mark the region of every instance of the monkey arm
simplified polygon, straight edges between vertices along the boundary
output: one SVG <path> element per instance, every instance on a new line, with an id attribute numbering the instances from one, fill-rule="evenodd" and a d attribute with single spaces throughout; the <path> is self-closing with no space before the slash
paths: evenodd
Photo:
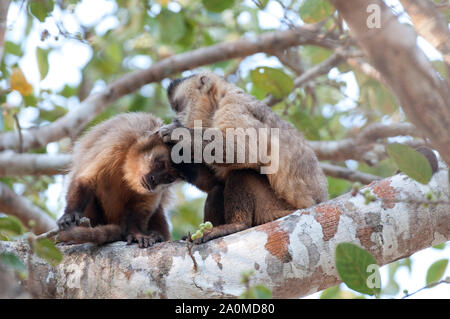
<path id="1" fill-rule="evenodd" d="M 178 120 L 161 128 L 159 133 L 165 143 L 175 146 L 184 151 L 189 150 L 191 154 L 181 156 L 189 163 L 195 162 L 211 164 L 219 166 L 224 166 L 235 169 L 257 168 L 262 165 L 267 165 L 268 161 L 267 156 L 271 150 L 271 143 L 270 133 L 266 132 L 260 132 L 255 129 L 250 134 L 245 129 L 237 129 L 231 132 L 226 129 L 204 128 L 187 128 L 182 126 Z M 259 153 L 260 138 L 266 141 L 261 145 L 266 148 L 264 153 Z M 177 132 L 175 129 L 182 129 Z"/>
<path id="2" fill-rule="evenodd" d="M 64 230 L 69 228 L 73 226 L 80 226 L 80 221 L 87 207 L 94 201 L 95 195 L 93 187 L 86 182 L 81 182 L 74 179 L 69 186 L 67 196 L 67 202 L 64 214 L 58 221 L 58 225 L 60 229 Z"/>

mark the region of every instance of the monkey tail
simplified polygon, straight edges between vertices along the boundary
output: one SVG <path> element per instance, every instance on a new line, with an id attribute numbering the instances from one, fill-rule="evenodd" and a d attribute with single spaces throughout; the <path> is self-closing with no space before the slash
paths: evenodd
<path id="1" fill-rule="evenodd" d="M 107 243 L 122 240 L 123 236 L 121 227 L 118 225 L 103 225 L 90 228 L 92 227 L 84 227 L 78 226 L 58 233 L 57 240 L 61 242 L 68 242 L 76 244 L 87 243 L 94 243 L 98 245 L 106 244 Z"/>

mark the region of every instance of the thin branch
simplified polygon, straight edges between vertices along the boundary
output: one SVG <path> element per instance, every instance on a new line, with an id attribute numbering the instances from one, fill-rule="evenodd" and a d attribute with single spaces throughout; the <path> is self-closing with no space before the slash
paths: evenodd
<path id="1" fill-rule="evenodd" d="M 344 179 L 355 182 L 360 182 L 363 184 L 369 184 L 374 181 L 380 180 L 381 177 L 367 173 L 362 172 L 353 170 L 343 167 L 326 163 L 320 163 L 320 165 L 325 174 L 332 177 Z"/>
<path id="2" fill-rule="evenodd" d="M 0 183 L 0 211 L 10 215 L 17 216 L 26 226 L 32 219 L 35 223 L 34 229 L 38 235 L 50 230 L 56 227 L 56 223 L 49 215 L 33 204 L 27 199 L 18 195 L 13 191 L 9 187 L 2 183 Z"/>
<path id="3" fill-rule="evenodd" d="M 19 144 L 18 151 L 19 153 L 23 153 L 23 142 L 22 129 L 16 112 L 13 116 L 14 119 L 16 124 L 19 137 Z"/>
<path id="4" fill-rule="evenodd" d="M 436 286 L 444 283 L 449 284 L 450 284 L 450 277 L 448 277 L 444 279 L 437 282 L 432 283 L 428 284 L 425 286 L 412 293 L 407 293 L 400 299 L 405 299 L 425 289 L 427 289 L 432 288 Z"/>
<path id="5" fill-rule="evenodd" d="M 350 52 L 337 49 L 334 54 L 324 61 L 316 65 L 302 73 L 301 75 L 294 79 L 294 88 L 300 88 L 313 79 L 321 75 L 327 74 L 332 68 L 338 65 L 350 57 L 360 56 L 360 53 Z M 262 101 L 269 106 L 272 106 L 281 100 L 269 95 L 267 98 Z"/>
<path id="6" fill-rule="evenodd" d="M 362 160 L 372 165 L 379 161 L 379 155 L 385 155 L 385 149 L 384 145 L 376 142 L 380 139 L 397 136 L 417 136 L 419 133 L 411 123 L 396 123 L 390 124 L 372 123 L 358 133 L 353 137 L 351 137 L 337 141 L 308 141 L 320 160 L 329 160 L 340 161 L 349 159 Z"/>

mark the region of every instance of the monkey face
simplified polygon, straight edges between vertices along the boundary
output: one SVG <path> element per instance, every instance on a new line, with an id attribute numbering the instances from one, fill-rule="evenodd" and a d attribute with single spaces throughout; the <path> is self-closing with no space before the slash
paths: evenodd
<path id="1" fill-rule="evenodd" d="M 138 193 L 145 194 L 161 191 L 159 190 L 166 188 L 171 184 L 180 178 L 178 171 L 173 168 L 170 158 L 170 148 L 164 144 L 157 134 L 150 134 L 147 136 L 142 136 L 134 146 L 128 152 L 124 167 L 124 178 L 128 185 Z"/>
<path id="2" fill-rule="evenodd" d="M 216 105 L 215 96 L 217 92 L 217 87 L 219 83 L 226 83 L 221 77 L 211 72 L 201 72 L 201 73 L 187 77 L 173 80 L 169 86 L 168 91 L 168 95 L 169 101 L 173 110 L 178 113 L 184 113 L 189 114 L 195 105 Z"/>
<path id="3" fill-rule="evenodd" d="M 170 154 L 168 150 L 163 152 L 151 152 L 148 160 L 149 168 L 148 173 L 144 174 L 141 179 L 141 185 L 146 189 L 151 192 L 156 192 L 162 189 L 167 187 L 171 184 L 179 179 L 179 175 L 176 170 L 172 167 L 171 162 L 169 158 Z"/>

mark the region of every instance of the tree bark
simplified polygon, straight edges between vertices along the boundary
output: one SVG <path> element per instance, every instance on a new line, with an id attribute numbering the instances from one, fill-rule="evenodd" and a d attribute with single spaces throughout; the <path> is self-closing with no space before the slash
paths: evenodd
<path id="1" fill-rule="evenodd" d="M 339 283 L 334 257 L 336 244 L 348 242 L 365 247 L 375 258 L 380 266 L 408 256 L 424 248 L 450 240 L 450 212 L 448 179 L 448 170 L 442 162 L 440 169 L 433 177 L 428 185 L 422 185 L 401 174 L 373 183 L 367 187 L 377 199 L 366 205 L 364 196 L 359 193 L 354 197 L 350 193 L 310 208 L 299 211 L 278 220 L 200 245 L 194 246 L 192 252 L 198 267 L 197 273 L 193 271 L 193 262 L 183 241 L 160 243 L 148 249 L 139 249 L 136 245 L 128 246 L 121 241 L 98 248 L 90 244 L 67 246 L 61 246 L 64 256 L 63 262 L 54 268 L 35 256 L 31 257 L 34 289 L 42 291 L 41 297 L 60 298 L 144 298 L 149 296 L 155 298 L 233 298 L 238 296 L 246 289 L 240 280 L 243 272 L 254 269 L 250 285 L 263 284 L 271 289 L 275 298 L 295 298 L 308 295 Z M 16 254 L 24 261 L 30 257 L 26 242 L 0 242 L 0 252 L 11 252 Z M 426 195 L 430 189 L 436 194 L 441 193 L 439 204 L 423 205 L 417 201 L 426 201 Z"/>
<path id="2" fill-rule="evenodd" d="M 398 99 L 408 119 L 426 136 L 430 138 L 431 142 L 448 164 L 450 163 L 450 89 L 447 83 L 439 77 L 432 65 L 423 52 L 417 45 L 417 35 L 412 27 L 400 23 L 396 17 L 382 0 L 330 0 L 345 20 L 350 29 L 352 35 L 370 59 L 373 66 L 379 71 Z M 374 6 L 379 9 L 380 17 L 380 28 L 367 23 L 370 19 L 370 13 L 376 14 L 368 10 Z"/>
<path id="3" fill-rule="evenodd" d="M 428 0 L 401 0 L 401 2 L 411 19 L 418 33 L 433 45 L 436 49 L 442 53 L 443 59 L 450 68 L 450 31 L 446 20 L 432 1 Z"/>

